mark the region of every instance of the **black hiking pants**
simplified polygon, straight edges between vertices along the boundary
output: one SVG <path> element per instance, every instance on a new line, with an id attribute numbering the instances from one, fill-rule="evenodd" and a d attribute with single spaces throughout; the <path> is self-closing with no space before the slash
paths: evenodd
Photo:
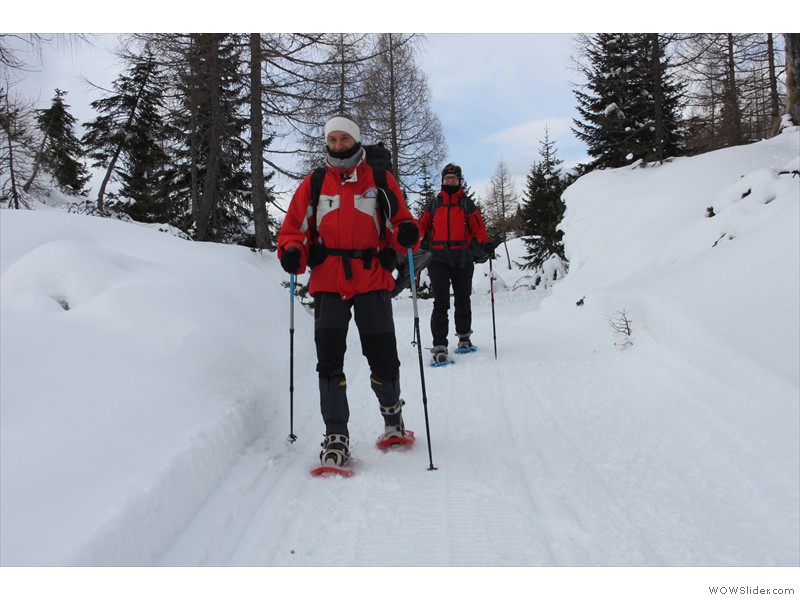
<path id="1" fill-rule="evenodd" d="M 370 366 L 372 387 L 375 391 L 381 405 L 391 406 L 400 400 L 399 373 L 400 362 L 398 356 L 390 292 L 381 290 L 357 295 L 346 300 L 334 293 L 320 292 L 314 295 L 315 339 L 317 355 L 317 371 L 319 375 L 321 413 L 326 426 L 326 435 L 335 433 L 348 435 L 349 408 L 346 390 L 346 378 L 344 372 L 344 362 L 350 318 L 354 314 L 359 334 L 362 351 Z"/>
<path id="2" fill-rule="evenodd" d="M 457 334 L 468 334 L 471 330 L 471 303 L 472 281 L 474 270 L 474 263 L 470 260 L 465 261 L 464 265 L 452 265 L 445 262 L 434 260 L 428 265 L 428 272 L 434 299 L 430 323 L 434 346 L 448 346 L 447 338 L 449 330 L 450 289 L 452 285 L 453 297 L 455 330 Z"/>

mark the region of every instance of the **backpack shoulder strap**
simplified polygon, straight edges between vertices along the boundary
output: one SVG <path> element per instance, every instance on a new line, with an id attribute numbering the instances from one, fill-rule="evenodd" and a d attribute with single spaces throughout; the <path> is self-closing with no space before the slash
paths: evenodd
<path id="1" fill-rule="evenodd" d="M 468 232 L 472 234 L 470 223 L 470 219 L 471 215 L 475 212 L 476 206 L 474 202 L 470 197 L 463 193 L 461 200 L 462 210 L 464 214 L 465 218 L 466 226 Z"/>
<path id="2" fill-rule="evenodd" d="M 386 168 L 382 166 L 370 165 L 372 167 L 374 179 L 376 184 L 380 188 L 387 188 Z"/>
<path id="3" fill-rule="evenodd" d="M 388 186 L 386 173 L 387 169 L 384 166 L 371 164 L 374 179 L 378 192 L 378 205 L 380 228 L 380 237 L 385 237 L 386 221 L 390 219 L 397 211 L 398 205 L 398 200 L 393 192 Z"/>
<path id="4" fill-rule="evenodd" d="M 423 207 L 423 212 L 428 212 L 430 215 L 430 230 L 428 235 L 431 239 L 433 235 L 435 227 L 435 222 L 434 217 L 437 210 L 442 203 L 442 197 L 440 192 L 437 195 L 429 199 L 424 208 Z"/>
<path id="5" fill-rule="evenodd" d="M 472 198 L 465 194 L 461 196 L 463 205 L 462 208 L 465 213 L 472 213 L 476 210 L 476 206 Z"/>
<path id="6" fill-rule="evenodd" d="M 325 166 L 316 168 L 312 173 L 311 180 L 311 201 L 310 199 L 311 214 L 308 222 L 308 226 L 312 243 L 317 243 L 318 235 L 316 224 L 316 215 L 322 186 L 327 170 Z"/>
<path id="7" fill-rule="evenodd" d="M 429 212 L 431 215 L 431 220 L 435 212 L 442 202 L 441 194 L 437 194 L 437 195 L 429 199 L 425 206 L 423 210 Z"/>

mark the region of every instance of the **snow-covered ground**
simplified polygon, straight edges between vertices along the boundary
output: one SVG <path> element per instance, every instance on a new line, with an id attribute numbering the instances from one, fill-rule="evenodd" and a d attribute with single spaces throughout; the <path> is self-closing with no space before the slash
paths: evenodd
<path id="1" fill-rule="evenodd" d="M 310 313 L 295 302 L 293 444 L 289 443 L 289 293 L 275 255 L 230 246 L 187 242 L 149 227 L 52 210 L 0 211 L 1 310 L 0 453 L 0 577 L 23 579 L 15 599 L 38 590 L 37 572 L 13 566 L 75 566 L 450 567 L 445 569 L 221 570 L 238 582 L 258 580 L 231 598 L 315 590 L 368 597 L 428 596 L 425 580 L 440 575 L 450 594 L 524 589 L 527 597 L 706 598 L 712 586 L 786 587 L 800 560 L 800 128 L 794 128 L 771 140 L 650 167 L 597 172 L 583 177 L 566 192 L 567 212 L 563 225 L 571 273 L 546 290 L 530 291 L 529 279 L 499 247 L 492 295 L 488 263 L 475 270 L 473 340 L 481 349 L 442 369 L 423 368 L 431 437 L 427 437 L 418 349 L 413 343 L 414 306 L 407 292 L 395 301 L 406 425 L 417 432 L 418 444 L 409 451 L 383 453 L 372 447 L 382 422 L 353 326 L 346 365 L 351 409 L 351 443 L 359 474 L 349 479 L 313 479 L 307 473 L 317 460 L 321 430 Z M 430 346 L 430 300 L 418 301 L 423 346 Z M 705 570 L 674 571 L 663 567 L 794 567 L 751 571 Z M 127 582 L 113 597 L 126 597 L 130 570 L 98 570 Z M 48 570 L 51 582 L 71 579 L 74 569 Z M 206 593 L 213 587 L 200 569 L 189 573 Z M 525 252 L 520 239 L 506 247 L 512 260 Z M 539 567 L 504 571 L 455 567 Z M 631 335 L 614 331 L 625 315 Z M 541 567 L 619 567 L 610 569 L 551 569 Z M 153 568 L 159 578 L 175 570 Z"/>

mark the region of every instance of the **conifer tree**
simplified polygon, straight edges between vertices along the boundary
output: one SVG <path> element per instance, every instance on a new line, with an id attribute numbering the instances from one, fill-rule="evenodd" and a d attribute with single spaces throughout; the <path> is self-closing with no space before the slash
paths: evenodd
<path id="1" fill-rule="evenodd" d="M 426 206 L 435 199 L 439 189 L 435 185 L 435 177 L 431 175 L 430 171 L 426 165 L 422 171 L 422 185 L 419 193 L 416 202 L 409 206 L 414 214 L 418 217 L 424 208 Z"/>
<path id="2" fill-rule="evenodd" d="M 148 33 L 131 35 L 132 41 L 151 47 L 168 77 L 167 83 L 170 169 L 170 198 L 180 215 L 174 224 L 196 240 L 237 243 L 258 248 L 272 248 L 272 230 L 277 226 L 266 205 L 277 205 L 271 182 L 276 170 L 290 176 L 291 172 L 279 169 L 267 156 L 275 150 L 269 148 L 275 137 L 274 122 L 284 120 L 291 123 L 301 99 L 297 86 L 306 73 L 294 73 L 294 61 L 304 65 L 302 48 L 312 45 L 317 36 L 300 34 L 170 33 Z M 292 149 L 278 149 L 275 153 L 294 153 Z"/>
<path id="3" fill-rule="evenodd" d="M 581 70 L 586 79 L 585 92 L 577 88 L 574 92 L 582 120 L 573 120 L 576 126 L 573 130 L 577 137 L 588 145 L 588 154 L 594 158 L 589 168 L 615 168 L 630 164 L 638 160 L 653 161 L 680 154 L 682 150 L 682 128 L 680 122 L 680 86 L 672 81 L 668 62 L 658 36 L 651 34 L 606 33 L 585 39 L 584 53 L 590 64 L 581 66 Z"/>
<path id="4" fill-rule="evenodd" d="M 524 257 L 524 263 L 520 265 L 523 269 L 540 269 L 546 260 L 555 255 L 565 262 L 562 239 L 563 233 L 556 228 L 564 216 L 565 206 L 561 196 L 565 188 L 565 183 L 562 177 L 560 165 L 564 162 L 557 158 L 557 149 L 554 142 L 549 137 L 549 132 L 545 129 L 545 138 L 541 142 L 539 151 L 540 161 L 534 163 L 526 180 L 527 185 L 521 210 L 523 238 L 527 253 Z"/>
<path id="5" fill-rule="evenodd" d="M 41 168 L 52 175 L 60 190 L 69 195 L 85 195 L 84 187 L 90 178 L 88 171 L 80 159 L 84 154 L 81 144 L 74 131 L 76 118 L 70 114 L 69 107 L 64 101 L 67 92 L 56 89 L 51 106 L 47 109 L 37 111 L 36 120 L 37 128 L 42 133 L 42 138 L 31 175 L 23 187 L 24 192 L 28 192 Z"/>
<path id="6" fill-rule="evenodd" d="M 121 158 L 119 172 L 120 188 L 118 194 L 120 201 L 114 204 L 114 208 L 129 215 L 137 221 L 153 223 L 171 223 L 175 221 L 181 208 L 170 196 L 170 185 L 174 177 L 170 159 L 168 143 L 170 130 L 166 120 L 166 109 L 165 90 L 167 77 L 150 48 L 146 46 L 141 55 L 128 55 L 128 60 L 142 71 L 149 69 L 148 84 L 144 87 L 138 105 L 136 117 L 131 123 L 127 133 L 125 146 Z"/>
<path id="7" fill-rule="evenodd" d="M 113 193 L 110 197 L 127 196 L 142 209 L 130 208 L 141 217 L 154 212 L 154 205 L 166 202 L 164 197 L 155 197 L 162 168 L 166 160 L 161 147 L 164 136 L 164 130 L 161 113 L 165 83 L 153 55 L 146 51 L 143 56 L 134 59 L 128 70 L 117 78 L 113 84 L 115 93 L 95 101 L 90 105 L 101 114 L 93 121 L 85 124 L 86 130 L 83 141 L 95 166 L 105 168 L 105 173 L 97 197 L 97 208 L 102 212 L 105 208 L 105 199 L 110 183 L 121 179 L 123 184 L 119 194 Z"/>
<path id="8" fill-rule="evenodd" d="M 178 130 L 177 141 L 182 153 L 177 156 L 180 164 L 178 187 L 182 196 L 190 198 L 189 212 L 194 239 L 201 241 L 243 241 L 246 236 L 245 227 L 252 217 L 250 158 L 251 148 L 244 137 L 248 127 L 249 99 L 242 55 L 245 45 L 241 36 L 231 34 L 201 33 L 191 35 L 184 55 L 185 69 L 179 76 L 178 90 L 182 105 L 175 117 L 175 125 Z"/>

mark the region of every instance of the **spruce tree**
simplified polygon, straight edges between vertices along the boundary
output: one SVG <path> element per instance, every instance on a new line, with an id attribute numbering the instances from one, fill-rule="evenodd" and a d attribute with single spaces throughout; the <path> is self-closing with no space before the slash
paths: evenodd
<path id="1" fill-rule="evenodd" d="M 100 115 L 93 121 L 85 124 L 86 130 L 83 140 L 96 167 L 102 167 L 106 171 L 98 193 L 97 206 L 102 212 L 105 208 L 105 199 L 110 183 L 121 180 L 122 184 L 119 193 L 108 194 L 113 198 L 123 196 L 131 200 L 132 204 L 127 210 L 143 220 L 162 220 L 171 211 L 164 205 L 167 201 L 160 184 L 166 159 L 163 149 L 165 130 L 162 119 L 164 81 L 154 57 L 148 52 L 134 60 L 128 69 L 113 82 L 114 93 L 90 104 Z"/>
<path id="2" fill-rule="evenodd" d="M 121 201 L 114 203 L 114 208 L 129 215 L 136 221 L 151 223 L 172 223 L 178 215 L 179 206 L 169 198 L 169 184 L 172 178 L 169 168 L 170 160 L 166 150 L 168 130 L 164 117 L 165 105 L 163 90 L 160 84 L 163 80 L 160 68 L 156 67 L 150 75 L 153 85 L 146 86 L 139 101 L 136 117 L 131 123 L 127 132 L 125 148 L 121 157 L 121 165 L 119 170 L 120 188 L 118 194 Z M 148 56 L 144 56 L 142 67 L 152 59 Z"/>
<path id="3" fill-rule="evenodd" d="M 178 93 L 182 104 L 173 121 L 178 131 L 176 141 L 180 151 L 177 157 L 179 167 L 177 189 L 182 197 L 191 201 L 187 211 L 192 223 L 183 225 L 191 229 L 195 240 L 206 241 L 245 242 L 247 237 L 246 226 L 252 218 L 252 206 L 250 166 L 250 146 L 245 138 L 248 125 L 249 101 L 242 38 L 233 34 L 201 33 L 191 35 L 184 56 L 186 65 L 178 80 Z"/>
<path id="4" fill-rule="evenodd" d="M 561 173 L 560 165 L 564 162 L 557 158 L 557 150 L 546 129 L 539 151 L 540 161 L 533 164 L 530 173 L 526 179 L 527 185 L 521 210 L 524 243 L 527 250 L 521 269 L 540 269 L 546 260 L 555 255 L 565 262 L 564 249 L 562 239 L 563 233 L 556 228 L 563 218 L 565 206 L 561 197 L 566 185 Z"/>
<path id="5" fill-rule="evenodd" d="M 33 183 L 40 168 L 51 174 L 61 191 L 69 195 L 85 195 L 84 187 L 90 178 L 89 172 L 81 160 L 84 154 L 80 141 L 75 135 L 74 126 L 77 119 L 69 113 L 69 106 L 64 101 L 67 92 L 56 89 L 51 106 L 47 109 L 37 111 L 36 120 L 37 127 L 42 135 L 42 139 L 31 176 L 22 188 L 26 193 Z"/>
<path id="6" fill-rule="evenodd" d="M 575 119 L 573 131 L 579 139 L 587 144 L 589 155 L 595 158 L 588 168 L 615 168 L 628 165 L 638 160 L 653 161 L 682 153 L 682 139 L 680 117 L 681 87 L 673 82 L 663 46 L 655 34 L 604 33 L 585 39 L 584 54 L 590 63 L 580 68 L 586 79 L 585 91 L 574 90 L 582 120 Z"/>
<path id="7" fill-rule="evenodd" d="M 422 174 L 422 185 L 416 201 L 411 205 L 409 206 L 417 217 L 421 214 L 422 210 L 431 202 L 435 199 L 438 192 L 438 186 L 435 186 L 436 176 L 432 177 L 428 168 L 424 166 Z"/>
<path id="8" fill-rule="evenodd" d="M 634 149 L 634 155 L 647 162 L 660 162 L 668 158 L 683 155 L 685 151 L 686 132 L 682 117 L 685 86 L 677 82 L 672 67 L 666 53 L 666 44 L 658 33 L 636 34 L 635 39 L 641 64 L 639 71 L 640 99 L 641 107 L 638 120 L 639 126 L 637 140 L 639 147 Z"/>

